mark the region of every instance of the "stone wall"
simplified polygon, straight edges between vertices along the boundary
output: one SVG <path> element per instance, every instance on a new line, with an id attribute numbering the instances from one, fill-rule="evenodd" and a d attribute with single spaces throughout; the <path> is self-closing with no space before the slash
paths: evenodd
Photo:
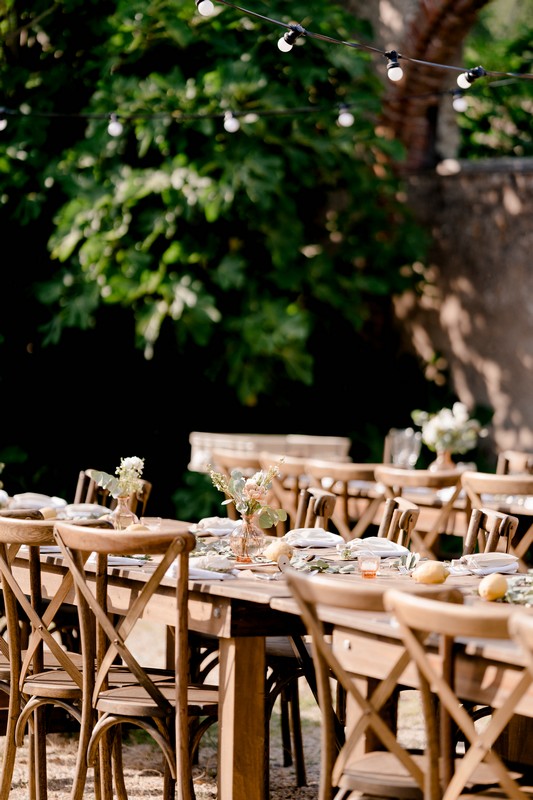
<path id="1" fill-rule="evenodd" d="M 476 162 L 442 162 L 439 171 L 413 175 L 409 178 L 411 203 L 419 218 L 430 230 L 434 241 L 430 260 L 423 270 L 424 290 L 421 297 L 409 296 L 398 301 L 396 307 L 398 318 L 415 351 L 427 362 L 433 362 L 434 376 L 439 379 L 439 365 L 448 376 L 458 397 L 470 407 L 479 404 L 494 409 L 491 445 L 497 448 L 533 449 L 533 210 L 533 159 L 517 159 Z"/>

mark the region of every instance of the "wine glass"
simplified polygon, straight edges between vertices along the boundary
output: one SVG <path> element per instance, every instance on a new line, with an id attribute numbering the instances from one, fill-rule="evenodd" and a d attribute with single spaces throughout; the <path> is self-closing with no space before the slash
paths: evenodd
<path id="1" fill-rule="evenodd" d="M 422 442 L 422 435 L 420 431 L 415 431 L 412 427 L 401 429 L 390 429 L 390 439 L 391 445 L 390 450 L 392 463 L 396 466 L 404 468 L 414 468 L 418 460 L 420 454 Z"/>

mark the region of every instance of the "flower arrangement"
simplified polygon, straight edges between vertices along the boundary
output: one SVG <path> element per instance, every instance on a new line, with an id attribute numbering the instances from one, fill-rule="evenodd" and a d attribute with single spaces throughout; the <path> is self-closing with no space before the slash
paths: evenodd
<path id="1" fill-rule="evenodd" d="M 464 453 L 470 451 L 477 445 L 478 437 L 485 434 L 478 419 L 470 418 L 466 405 L 460 402 L 455 402 L 451 408 L 443 408 L 438 412 L 433 414 L 420 410 L 414 410 L 411 414 L 414 424 L 422 428 L 422 440 L 429 449 L 436 452 Z"/>
<path id="2" fill-rule="evenodd" d="M 214 471 L 212 467 L 208 464 L 208 471 L 214 487 L 226 494 L 226 499 L 222 502 L 222 506 L 233 502 L 237 511 L 243 516 L 257 516 L 260 528 L 267 528 L 287 519 L 287 512 L 280 508 L 273 508 L 267 504 L 268 493 L 272 486 L 272 479 L 279 474 L 279 465 L 272 465 L 268 470 L 255 473 L 252 477 L 246 478 L 240 470 L 236 469 L 232 470 L 230 478 L 221 473 Z"/>
<path id="3" fill-rule="evenodd" d="M 129 496 L 138 493 L 142 488 L 142 482 L 141 477 L 144 467 L 144 459 L 136 457 L 130 457 L 126 458 L 121 458 L 120 465 L 116 468 L 115 473 L 116 477 L 105 472 L 94 470 L 89 470 L 89 475 L 95 482 L 99 486 L 109 491 L 114 498 Z"/>

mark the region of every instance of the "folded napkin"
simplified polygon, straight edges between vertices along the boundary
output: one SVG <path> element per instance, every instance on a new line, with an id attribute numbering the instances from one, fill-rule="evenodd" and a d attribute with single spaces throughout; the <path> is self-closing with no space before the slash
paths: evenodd
<path id="1" fill-rule="evenodd" d="M 143 559 L 126 556 L 114 555 L 108 555 L 108 566 L 144 566 L 147 562 Z M 96 563 L 96 554 L 93 552 L 86 563 Z"/>
<path id="2" fill-rule="evenodd" d="M 27 492 L 25 493 L 17 494 L 12 497 L 9 503 L 9 508 L 28 508 L 39 509 L 45 507 L 63 508 L 67 505 L 67 501 L 61 498 L 54 496 L 49 496 L 42 494 Z"/>
<path id="3" fill-rule="evenodd" d="M 290 531 L 282 537 L 282 540 L 296 547 L 334 547 L 335 545 L 344 541 L 343 537 L 337 534 L 332 533 L 320 528 L 299 528 Z"/>
<path id="4" fill-rule="evenodd" d="M 504 573 L 502 574 L 516 573 L 518 569 L 518 557 L 511 554 L 500 553 L 496 552 L 489 552 L 491 553 L 475 554 L 464 556 L 460 559 L 460 564 L 464 567 L 471 573 L 475 575 L 481 576 L 493 573 Z"/>
<path id="5" fill-rule="evenodd" d="M 51 545 L 42 545 L 38 548 L 41 554 L 60 554 L 61 552 L 59 546 Z M 22 552 L 28 552 L 28 545 L 21 545 L 20 550 Z"/>
<path id="6" fill-rule="evenodd" d="M 195 556 L 189 558 L 189 580 L 203 580 L 214 579 L 221 580 L 229 578 L 234 578 L 233 569 L 234 563 L 225 556 L 219 555 L 207 555 L 203 556 Z M 176 577 L 176 565 L 172 564 L 165 574 L 170 577 Z"/>
<path id="7" fill-rule="evenodd" d="M 200 535 L 207 536 L 207 535 L 220 536 L 224 536 L 229 535 L 240 522 L 239 520 L 232 520 L 228 518 L 214 517 L 202 518 L 198 523 L 193 525 L 189 528 L 190 532 Z"/>
<path id="8" fill-rule="evenodd" d="M 191 556 L 189 559 L 189 570 L 193 569 L 212 570 L 220 572 L 228 572 L 232 570 L 235 563 L 226 556 L 217 554 L 208 554 L 201 556 Z"/>
<path id="9" fill-rule="evenodd" d="M 8 493 L 4 490 L 0 488 L 0 508 L 7 506 L 9 501 L 9 497 Z"/>
<path id="10" fill-rule="evenodd" d="M 236 577 L 231 573 L 221 573 L 213 570 L 194 568 L 189 568 L 189 580 L 224 580 L 230 578 L 230 579 Z"/>
<path id="11" fill-rule="evenodd" d="M 87 519 L 98 518 L 110 513 L 110 509 L 95 503 L 80 503 L 78 504 L 69 504 L 64 506 L 59 512 L 58 516 L 68 519 Z"/>
<path id="12" fill-rule="evenodd" d="M 374 536 L 354 539 L 345 543 L 345 548 L 350 550 L 355 556 L 362 552 L 369 553 L 383 557 L 398 557 L 410 552 L 408 548 L 397 543 L 389 540 L 387 538 Z"/>

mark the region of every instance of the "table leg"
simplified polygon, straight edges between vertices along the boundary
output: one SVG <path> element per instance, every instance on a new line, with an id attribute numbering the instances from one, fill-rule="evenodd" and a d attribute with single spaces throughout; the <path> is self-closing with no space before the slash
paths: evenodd
<path id="1" fill-rule="evenodd" d="M 266 666 L 264 637 L 239 637 L 235 638 L 220 638 L 219 689 L 219 731 L 218 800 L 266 800 L 268 792 L 268 776 L 264 776 L 265 764 L 269 762 L 265 755 L 265 739 L 266 721 L 265 674 Z"/>

